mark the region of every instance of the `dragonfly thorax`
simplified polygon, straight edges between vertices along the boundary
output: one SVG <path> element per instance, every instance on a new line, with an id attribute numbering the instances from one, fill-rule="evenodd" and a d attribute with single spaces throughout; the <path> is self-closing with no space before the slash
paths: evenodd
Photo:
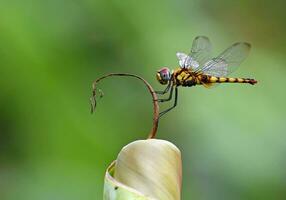
<path id="1" fill-rule="evenodd" d="M 157 72 L 156 77 L 159 82 L 164 85 L 168 83 L 171 80 L 172 74 L 169 68 L 165 67 L 162 68 L 158 71 Z"/>

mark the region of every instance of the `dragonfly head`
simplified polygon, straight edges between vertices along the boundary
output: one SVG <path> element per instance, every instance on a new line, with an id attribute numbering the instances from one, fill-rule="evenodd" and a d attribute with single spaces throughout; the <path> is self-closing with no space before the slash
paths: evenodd
<path id="1" fill-rule="evenodd" d="M 158 71 L 157 72 L 156 77 L 159 82 L 164 85 L 168 83 L 171 79 L 172 74 L 171 73 L 169 68 L 165 67 L 162 68 Z"/>

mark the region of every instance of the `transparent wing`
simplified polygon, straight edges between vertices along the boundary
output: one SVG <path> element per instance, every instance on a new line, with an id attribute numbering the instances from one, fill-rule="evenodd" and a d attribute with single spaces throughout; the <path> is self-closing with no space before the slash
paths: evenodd
<path id="1" fill-rule="evenodd" d="M 209 39 L 205 36 L 197 36 L 193 41 L 193 42 L 190 54 L 189 55 L 191 58 L 197 62 L 201 68 L 205 63 L 211 59 L 211 52 L 212 46 Z"/>
<path id="2" fill-rule="evenodd" d="M 193 41 L 191 50 L 189 54 L 188 55 L 183 53 L 178 52 L 177 55 L 178 60 L 179 58 L 179 63 L 182 69 L 183 68 L 191 68 L 194 70 L 198 69 L 198 68 L 203 66 L 205 63 L 211 59 L 211 44 L 208 38 L 204 36 L 197 36 Z"/>
<path id="3" fill-rule="evenodd" d="M 198 68 L 199 67 L 199 63 L 186 54 L 185 53 L 177 52 L 177 54 L 176 54 L 179 61 L 179 64 L 181 68 L 192 68 L 194 70 Z"/>
<path id="4" fill-rule="evenodd" d="M 177 52 L 176 55 L 179 61 L 179 65 L 180 65 L 182 69 L 184 66 L 184 64 L 187 64 L 188 66 L 189 62 L 188 55 L 184 53 L 180 52 Z"/>
<path id="5" fill-rule="evenodd" d="M 207 62 L 201 70 L 203 73 L 208 75 L 220 77 L 224 77 L 228 75 L 228 64 L 225 62 L 226 61 L 219 58 L 213 58 L 213 59 Z"/>
<path id="6" fill-rule="evenodd" d="M 207 62 L 200 70 L 201 71 L 205 74 L 213 76 L 224 76 L 228 75 L 237 69 L 239 66 L 245 59 L 249 53 L 251 46 L 249 43 L 235 43 L 218 56 Z"/>

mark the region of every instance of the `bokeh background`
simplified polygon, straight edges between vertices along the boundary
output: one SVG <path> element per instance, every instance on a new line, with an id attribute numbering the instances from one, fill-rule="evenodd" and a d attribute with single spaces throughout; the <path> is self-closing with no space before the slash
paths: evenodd
<path id="1" fill-rule="evenodd" d="M 220 0 L 171 1 L 95 0 L 46 0 L 0 0 L 0 191 L 0 200 L 18 200 L 83 199 L 97 200 L 102 199 L 103 179 L 106 167 L 114 160 L 122 147 L 132 141 L 145 138 L 151 128 L 152 116 L 152 107 L 150 95 L 143 84 L 133 78 L 110 78 L 101 82 L 100 87 L 106 95 L 99 103 L 96 113 L 91 116 L 89 102 L 92 81 L 105 73 L 116 72 L 127 72 L 141 75 L 157 89 L 164 88 L 155 81 L 155 71 L 162 66 L 176 67 L 178 64 L 175 55 L 176 51 L 189 51 L 193 38 L 198 35 L 206 35 L 212 40 L 214 56 L 236 41 L 249 41 L 253 47 L 250 55 L 233 76 L 256 78 L 260 83 L 256 85 L 222 85 L 213 89 L 206 89 L 202 87 L 180 88 L 178 107 L 161 119 L 157 137 L 171 141 L 181 149 L 183 158 L 183 182 L 182 199 L 210 200 L 221 199 L 243 200 L 271 199 L 275 200 L 286 199 L 286 128 L 285 104 L 286 46 L 285 1 L 245 0 L 236 1 Z M 168 106 L 162 104 L 162 109 Z"/>

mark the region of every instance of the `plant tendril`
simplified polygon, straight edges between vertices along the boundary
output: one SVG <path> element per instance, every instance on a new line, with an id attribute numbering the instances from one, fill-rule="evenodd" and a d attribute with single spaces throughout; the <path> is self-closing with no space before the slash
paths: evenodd
<path id="1" fill-rule="evenodd" d="M 146 80 L 139 76 L 133 74 L 125 73 L 112 73 L 105 75 L 95 80 L 92 85 L 93 90 L 92 91 L 92 97 L 90 98 L 91 108 L 91 113 L 93 113 L 95 111 L 97 103 L 96 100 L 97 94 L 96 90 L 97 90 L 97 83 L 104 79 L 111 76 L 127 76 L 136 78 L 140 80 L 145 84 L 149 91 L 152 97 L 153 103 L 153 125 L 151 130 L 147 139 L 155 138 L 158 127 L 159 119 L 159 111 L 158 98 L 153 88 L 152 87 Z M 98 89 L 99 95 L 99 97 L 103 97 L 103 93 L 102 90 Z"/>

